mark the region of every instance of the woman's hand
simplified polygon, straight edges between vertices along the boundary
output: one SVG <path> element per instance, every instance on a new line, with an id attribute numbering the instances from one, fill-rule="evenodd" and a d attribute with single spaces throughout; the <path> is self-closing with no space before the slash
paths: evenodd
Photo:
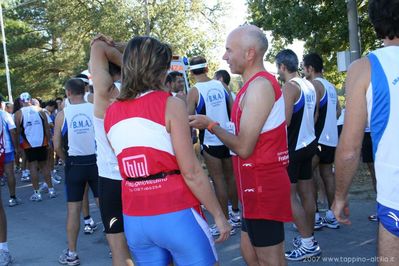
<path id="1" fill-rule="evenodd" d="M 215 222 L 218 229 L 220 233 L 219 237 L 215 240 L 216 243 L 220 243 L 226 240 L 230 237 L 230 234 L 232 227 L 230 224 L 222 214 L 221 216 L 217 218 L 215 216 Z"/>

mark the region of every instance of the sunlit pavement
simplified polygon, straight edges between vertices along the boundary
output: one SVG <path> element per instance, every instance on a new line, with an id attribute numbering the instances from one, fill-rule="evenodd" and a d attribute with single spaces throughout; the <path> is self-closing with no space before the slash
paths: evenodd
<path id="1" fill-rule="evenodd" d="M 24 201 L 20 206 L 8 207 L 8 190 L 6 186 L 1 188 L 3 203 L 7 215 L 8 225 L 8 239 L 10 251 L 15 260 L 14 265 L 26 265 L 49 266 L 58 265 L 58 257 L 67 246 L 65 225 L 66 219 L 66 212 L 65 189 L 63 183 L 55 186 L 59 196 L 54 199 L 49 199 L 47 194 L 42 194 L 43 202 L 30 202 L 29 198 L 33 192 L 29 183 L 21 183 L 17 174 L 17 195 Z M 315 265 L 335 265 L 340 264 L 375 265 L 377 228 L 377 223 L 368 221 L 367 217 L 375 211 L 375 202 L 370 199 L 365 200 L 353 199 L 350 206 L 352 226 L 342 226 L 337 230 L 325 228 L 315 234 L 323 253 L 321 258 L 315 258 L 305 262 Z M 99 225 L 97 231 L 92 235 L 84 235 L 81 230 L 78 241 L 78 252 L 82 265 L 111 265 L 111 260 L 105 237 L 103 233 L 99 210 L 92 199 L 90 201 L 91 215 Z M 216 245 L 221 265 L 245 265 L 240 253 L 239 244 L 240 237 L 238 233 L 225 242 Z M 292 248 L 291 241 L 297 232 L 293 229 L 292 224 L 286 224 L 286 250 Z M 288 265 L 303 265 L 304 262 L 290 263 Z"/>

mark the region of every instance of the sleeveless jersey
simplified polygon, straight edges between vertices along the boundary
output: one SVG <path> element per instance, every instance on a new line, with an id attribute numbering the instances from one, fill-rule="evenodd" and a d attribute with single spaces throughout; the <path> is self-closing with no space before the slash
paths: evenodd
<path id="1" fill-rule="evenodd" d="M 99 118 L 94 115 L 93 120 L 95 134 L 96 144 L 97 164 L 99 176 L 110 179 L 115 180 L 123 180 L 120 173 L 117 159 L 113 150 L 108 141 L 104 127 L 104 118 Z M 114 82 L 114 86 L 119 92 L 121 87 L 121 81 L 119 80 Z"/>
<path id="2" fill-rule="evenodd" d="M 368 55 L 371 68 L 371 82 L 367 91 L 367 98 L 368 118 L 373 148 L 374 163 L 377 181 L 377 201 L 384 206 L 394 209 L 399 210 L 399 112 L 399 46 L 389 46 L 384 48 L 378 49 Z"/>
<path id="3" fill-rule="evenodd" d="M 294 105 L 293 110 L 292 116 L 290 124 L 288 128 L 288 146 L 290 153 L 306 147 L 316 138 L 315 133 L 314 119 L 314 115 L 316 103 L 316 94 L 315 90 L 313 86 L 310 82 L 304 79 L 297 77 L 290 80 L 294 82 L 300 86 L 300 97 Z"/>
<path id="4" fill-rule="evenodd" d="M 321 144 L 332 147 L 336 147 L 338 143 L 337 119 L 336 115 L 337 95 L 334 86 L 324 78 L 318 78 L 314 79 L 322 83 L 323 87 L 325 88 L 325 92 L 319 103 L 319 114 L 318 119 L 315 126 L 316 134 L 317 139 L 319 144 Z"/>
<path id="5" fill-rule="evenodd" d="M 180 174 L 167 175 L 165 178 L 151 179 L 148 176 L 179 169 L 169 134 L 166 129 L 165 120 L 166 102 L 170 94 L 163 91 L 151 91 L 137 98 L 124 101 L 116 101 L 107 109 L 104 121 L 106 134 L 117 157 L 120 171 L 123 178 L 122 185 L 122 198 L 124 214 L 132 216 L 140 216 L 157 215 L 181 210 L 197 206 L 199 203 Z M 140 178 L 140 181 L 134 181 L 134 178 Z"/>
<path id="6" fill-rule="evenodd" d="M 4 132 L 3 133 L 4 139 L 4 143 L 5 153 L 9 153 L 14 151 L 14 146 L 12 141 L 12 137 L 10 131 L 16 128 L 15 122 L 14 121 L 12 115 L 5 111 L 1 110 L 0 111 L 0 115 L 2 119 L 3 123 L 3 128 Z"/>
<path id="7" fill-rule="evenodd" d="M 344 123 L 345 112 L 345 108 L 344 107 L 341 111 L 341 113 L 337 121 L 337 126 L 342 126 Z"/>
<path id="8" fill-rule="evenodd" d="M 0 175 L 3 176 L 4 170 L 4 164 L 6 149 L 5 151 L 4 140 L 4 135 L 5 127 L 3 126 L 1 126 L 0 129 Z M 0 116 L 0 121 L 1 125 L 3 125 L 3 116 Z"/>
<path id="9" fill-rule="evenodd" d="M 263 78 L 268 80 L 272 84 L 275 95 L 275 102 L 269 115 L 262 128 L 253 152 L 247 159 L 243 159 L 236 155 L 233 158 L 233 163 L 236 179 L 238 194 L 242 204 L 243 214 L 244 218 L 255 219 L 266 219 L 280 221 L 290 221 L 292 216 L 290 201 L 290 183 L 286 168 L 288 164 L 287 135 L 285 119 L 285 109 L 283 96 L 279 85 L 274 76 L 267 72 L 259 72 L 249 79 L 238 93 L 232 109 L 232 122 L 234 123 L 236 135 L 240 132 L 240 122 L 242 111 L 240 107 L 240 103 L 245 94 L 250 83 L 257 78 Z"/>
<path id="10" fill-rule="evenodd" d="M 93 119 L 93 105 L 89 103 L 84 103 L 80 104 L 71 104 L 63 109 L 64 113 L 64 122 L 62 128 L 62 133 L 63 137 L 67 137 L 67 141 L 63 141 L 67 144 L 67 152 L 68 156 L 81 156 L 94 155 L 96 147 L 94 132 Z"/>
<path id="11" fill-rule="evenodd" d="M 22 118 L 21 126 L 22 144 L 21 144 L 24 149 L 39 147 L 46 146 L 48 141 L 45 136 L 45 132 L 43 119 L 39 112 L 38 108 L 34 106 L 27 106 L 21 108 Z"/>
<path id="12" fill-rule="evenodd" d="M 94 116 L 93 119 L 96 143 L 97 147 L 96 151 L 97 157 L 97 164 L 99 176 L 110 179 L 115 180 L 122 180 L 119 170 L 118 163 L 117 159 L 107 139 L 104 127 L 104 119 L 101 119 Z"/>
<path id="13" fill-rule="evenodd" d="M 194 85 L 198 90 L 199 96 L 198 103 L 196 107 L 196 113 L 206 115 L 214 121 L 220 123 L 221 128 L 226 128 L 226 126 L 229 121 L 229 114 L 228 109 L 229 95 L 220 81 L 214 80 L 210 80 L 206 82 L 199 82 Z M 199 135 L 200 143 L 204 145 L 217 146 L 224 145 L 217 137 L 216 135 L 212 134 L 207 130 L 200 130 Z"/>

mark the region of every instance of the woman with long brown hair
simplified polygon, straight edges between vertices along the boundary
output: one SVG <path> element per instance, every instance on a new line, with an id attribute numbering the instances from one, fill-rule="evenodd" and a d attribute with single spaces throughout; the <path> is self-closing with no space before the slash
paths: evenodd
<path id="1" fill-rule="evenodd" d="M 123 55 L 122 86 L 118 100 L 109 107 L 106 113 L 104 123 L 107 136 L 116 155 L 122 177 L 122 193 L 125 233 L 129 247 L 138 265 L 167 265 L 173 261 L 178 265 L 213 265 L 217 263 L 217 257 L 212 237 L 206 222 L 201 215 L 200 201 L 214 217 L 221 234 L 216 242 L 225 241 L 229 236 L 230 228 L 207 178 L 193 152 L 185 102 L 164 91 L 163 86 L 172 57 L 172 52 L 170 46 L 150 37 L 134 37 L 128 44 Z"/>

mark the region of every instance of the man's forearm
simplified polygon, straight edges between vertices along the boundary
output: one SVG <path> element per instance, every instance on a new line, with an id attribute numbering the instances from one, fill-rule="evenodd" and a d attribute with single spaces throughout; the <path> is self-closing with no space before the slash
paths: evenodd
<path id="1" fill-rule="evenodd" d="M 55 150 L 56 153 L 59 158 L 64 162 L 65 162 L 65 153 L 63 149 L 59 147 L 56 147 Z"/>
<path id="2" fill-rule="evenodd" d="M 239 143 L 238 138 L 236 135 L 232 134 L 223 128 L 219 126 L 214 126 L 213 129 L 214 134 L 231 150 L 235 153 L 239 155 L 240 155 L 239 147 Z"/>
<path id="3" fill-rule="evenodd" d="M 349 151 L 351 152 L 341 150 L 339 146 L 336 155 L 335 165 L 336 167 L 335 173 L 336 183 L 335 198 L 338 200 L 345 200 L 348 194 L 350 186 L 352 182 L 353 177 L 355 174 L 358 167 L 359 161 L 360 151 Z"/>
<path id="4" fill-rule="evenodd" d="M 12 131 L 11 134 L 11 139 L 13 146 L 15 150 L 15 151 L 19 148 L 17 147 L 19 139 L 17 134 L 16 132 L 18 131 L 14 130 L 16 131 Z"/>

